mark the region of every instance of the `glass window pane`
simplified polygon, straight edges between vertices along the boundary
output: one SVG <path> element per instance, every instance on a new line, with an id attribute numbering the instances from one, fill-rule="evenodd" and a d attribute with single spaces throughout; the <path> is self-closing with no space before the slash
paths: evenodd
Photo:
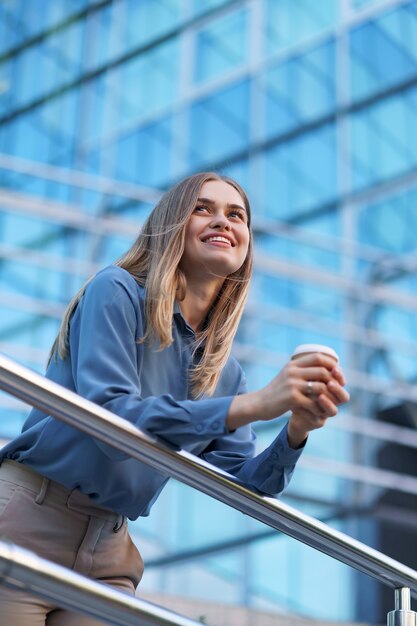
<path id="1" fill-rule="evenodd" d="M 311 132 L 283 145 L 279 145 L 267 151 L 262 155 L 265 177 L 264 196 L 262 205 L 266 215 L 285 220 L 291 220 L 307 213 L 312 209 L 332 200 L 337 193 L 336 138 L 334 125 L 328 125 L 315 131 Z"/>
<path id="2" fill-rule="evenodd" d="M 351 7 L 355 10 L 359 10 L 375 5 L 379 3 L 382 3 L 383 0 L 350 0 Z"/>
<path id="3" fill-rule="evenodd" d="M 335 107 L 336 95 L 335 64 L 335 44 L 333 39 L 307 53 L 267 69 L 264 76 L 266 113 L 265 118 L 265 133 L 270 135 L 287 131 L 301 124 L 331 111 Z"/>
<path id="4" fill-rule="evenodd" d="M 116 170 L 118 178 L 129 180 L 134 183 L 152 187 L 162 186 L 170 177 L 171 167 L 171 118 L 145 127 L 140 130 L 121 138 L 118 142 L 116 162 Z"/>
<path id="5" fill-rule="evenodd" d="M 179 42 L 177 38 L 169 41 L 140 55 L 125 63 L 120 71 L 119 85 L 121 85 L 117 100 L 114 105 L 114 112 L 120 124 L 127 124 L 133 120 L 138 123 L 147 115 L 155 115 L 158 111 L 172 104 L 177 98 L 179 71 L 178 57 L 179 53 Z"/>
<path id="6" fill-rule="evenodd" d="M 353 114 L 351 118 L 352 174 L 352 183 L 355 188 L 360 188 L 400 174 L 409 170 L 417 165 L 417 153 L 410 141 L 411 129 L 415 128 L 417 121 L 417 89 L 414 88 L 399 95 L 386 99 L 363 111 Z"/>
<path id="7" fill-rule="evenodd" d="M 150 40 L 160 36 L 177 26 L 181 18 L 182 0 L 126 0 L 124 10 L 125 30 L 123 40 L 123 44 L 129 49 L 143 44 Z"/>
<path id="8" fill-rule="evenodd" d="M 192 8 L 193 12 L 197 15 L 202 14 L 227 3 L 230 0 L 192 0 L 193 5 Z"/>
<path id="9" fill-rule="evenodd" d="M 13 74 L 12 69 L 13 65 L 13 61 L 9 60 L 2 63 L 0 63 L 0 115 L 7 114 L 12 108 L 13 104 Z"/>
<path id="10" fill-rule="evenodd" d="M 196 53 L 194 61 L 194 78 L 196 82 L 200 83 L 220 75 L 240 65 L 246 60 L 249 49 L 248 42 L 248 10 L 240 10 L 222 17 L 206 26 L 196 34 Z"/>
<path id="11" fill-rule="evenodd" d="M 249 81 L 245 81 L 194 104 L 191 110 L 190 121 L 190 134 L 189 159 L 191 167 L 195 169 L 220 159 L 224 159 L 230 154 L 244 148 L 247 144 L 249 137 L 249 97 L 250 85 Z"/>
<path id="12" fill-rule="evenodd" d="M 361 243 L 372 245 L 385 252 L 402 255 L 417 251 L 417 239 L 415 235 L 417 231 L 417 189 L 413 188 L 400 194 L 388 197 L 382 201 L 361 207 L 358 219 L 358 239 Z"/>
<path id="13" fill-rule="evenodd" d="M 417 69 L 417 6 L 414 2 L 384 14 L 376 20 L 363 24 L 351 32 L 350 37 L 351 61 L 351 86 L 353 99 L 362 98 L 379 89 L 386 88 L 394 84 L 405 80 L 410 76 L 414 75 Z M 369 54 L 370 49 L 373 53 Z"/>
<path id="14" fill-rule="evenodd" d="M 340 3 L 333 0 L 293 0 L 264 0 L 265 28 L 265 47 L 268 54 L 300 42 L 312 35 L 334 26 L 338 22 L 339 7 Z"/>

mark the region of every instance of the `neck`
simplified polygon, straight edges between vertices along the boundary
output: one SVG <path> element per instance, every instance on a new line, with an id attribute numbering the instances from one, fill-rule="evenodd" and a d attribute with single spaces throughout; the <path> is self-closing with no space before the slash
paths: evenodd
<path id="1" fill-rule="evenodd" d="M 186 293 L 184 299 L 179 303 L 183 316 L 196 333 L 201 329 L 202 325 L 215 301 L 223 281 L 219 285 L 219 280 L 216 279 L 209 283 L 201 284 L 187 281 Z"/>

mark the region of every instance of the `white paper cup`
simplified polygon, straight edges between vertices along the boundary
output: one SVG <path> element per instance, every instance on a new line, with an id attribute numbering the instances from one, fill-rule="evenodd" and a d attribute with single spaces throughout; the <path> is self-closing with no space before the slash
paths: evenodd
<path id="1" fill-rule="evenodd" d="M 296 347 L 291 357 L 293 359 L 305 354 L 314 353 L 322 353 L 331 357 L 335 359 L 336 363 L 340 361 L 337 353 L 331 348 L 327 346 L 319 344 L 303 344 Z"/>

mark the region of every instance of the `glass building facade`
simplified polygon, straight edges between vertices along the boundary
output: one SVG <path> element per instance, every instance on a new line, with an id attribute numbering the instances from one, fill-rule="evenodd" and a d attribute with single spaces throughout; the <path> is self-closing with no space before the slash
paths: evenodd
<path id="1" fill-rule="evenodd" d="M 184 175 L 211 168 L 234 177 L 247 189 L 254 212 L 256 259 L 251 295 L 234 348 L 254 390 L 270 380 L 299 343 L 322 342 L 337 349 L 348 378 L 352 401 L 326 428 L 313 434 L 283 500 L 417 569 L 416 389 L 417 357 L 417 0 L 44 0 L 1 0 L 0 5 L 0 350 L 42 373 L 66 303 L 90 275 L 125 252 L 160 193 Z M 386 593 L 366 577 L 172 480 L 148 517 L 133 524 L 131 529 L 147 563 L 142 590 L 248 606 L 256 609 L 329 620 L 385 621 Z M 28 409 L 7 394 L 0 394 L 0 437 L 5 440 L 18 432 Z M 256 426 L 261 448 L 285 422 L 283 417 L 275 423 Z M 388 609 L 394 608 L 390 590 Z"/>

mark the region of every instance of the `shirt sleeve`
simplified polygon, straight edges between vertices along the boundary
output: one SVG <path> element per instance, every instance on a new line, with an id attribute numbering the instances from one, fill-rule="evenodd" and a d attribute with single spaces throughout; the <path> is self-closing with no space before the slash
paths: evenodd
<path id="1" fill-rule="evenodd" d="M 290 448 L 288 443 L 287 424 L 281 431 L 271 444 L 255 457 L 255 444 L 256 438 L 251 426 L 248 425 L 213 441 L 211 445 L 200 455 L 204 460 L 233 475 L 245 484 L 266 495 L 275 496 L 283 492 L 289 484 L 297 462 L 303 452 L 304 446 L 297 449 Z M 247 391 L 245 379 L 243 375 L 238 395 Z"/>
<path id="2" fill-rule="evenodd" d="M 136 282 L 129 274 L 120 268 L 113 267 L 98 274 L 88 286 L 73 316 L 69 337 L 72 373 L 77 393 L 122 417 L 149 433 L 162 438 L 172 445 L 180 448 L 207 439 L 214 439 L 226 433 L 225 423 L 232 397 L 212 398 L 195 401 L 191 400 L 178 401 L 168 394 L 143 398 L 141 394 L 141 385 L 139 376 L 141 347 L 138 343 L 144 332 Z M 97 445 L 108 456 L 114 460 L 125 460 L 128 456 L 97 440 Z"/>

